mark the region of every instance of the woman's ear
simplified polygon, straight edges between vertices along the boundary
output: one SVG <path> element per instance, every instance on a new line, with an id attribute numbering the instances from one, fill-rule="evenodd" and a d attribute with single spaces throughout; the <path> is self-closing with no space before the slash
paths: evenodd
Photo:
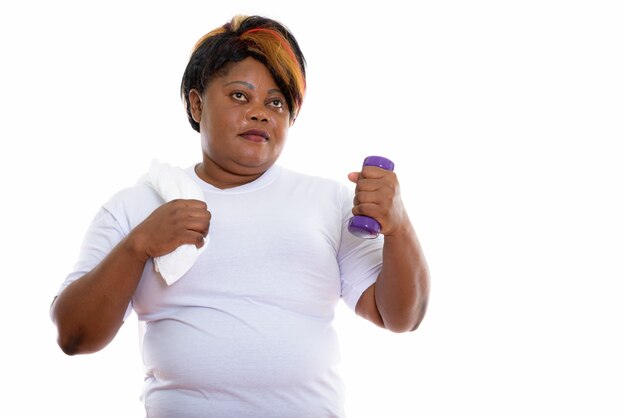
<path id="1" fill-rule="evenodd" d="M 294 124 L 297 118 L 298 114 L 294 114 L 296 115 L 290 115 L 290 118 L 289 127 L 292 127 Z"/>
<path id="2" fill-rule="evenodd" d="M 190 112 L 192 117 L 195 122 L 200 123 L 201 119 L 202 109 L 202 99 L 199 92 L 195 89 L 191 89 L 188 96 Z"/>

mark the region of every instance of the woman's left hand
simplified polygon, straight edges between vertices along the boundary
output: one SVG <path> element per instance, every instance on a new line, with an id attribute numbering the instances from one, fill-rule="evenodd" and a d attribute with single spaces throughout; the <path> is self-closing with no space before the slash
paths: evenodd
<path id="1" fill-rule="evenodd" d="M 391 235 L 400 230 L 400 227 L 409 221 L 403 204 L 401 199 L 399 183 L 395 172 L 387 170 L 374 166 L 364 166 L 361 172 L 352 172 L 348 174 L 348 179 L 356 184 L 354 202 L 352 213 L 356 215 L 368 216 L 377 220 L 381 226 L 381 233 L 387 236 Z"/>

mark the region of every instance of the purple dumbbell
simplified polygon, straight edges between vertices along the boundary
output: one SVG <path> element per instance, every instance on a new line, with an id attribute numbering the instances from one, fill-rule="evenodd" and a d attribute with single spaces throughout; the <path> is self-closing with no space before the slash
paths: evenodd
<path id="1" fill-rule="evenodd" d="M 375 238 L 379 235 L 381 226 L 378 221 L 370 217 L 358 215 L 351 218 L 349 222 L 348 229 L 352 234 L 358 237 L 371 239 Z M 364 161 L 363 166 L 376 166 L 393 172 L 394 167 L 394 163 L 390 160 L 384 157 L 376 156 L 368 156 Z"/>

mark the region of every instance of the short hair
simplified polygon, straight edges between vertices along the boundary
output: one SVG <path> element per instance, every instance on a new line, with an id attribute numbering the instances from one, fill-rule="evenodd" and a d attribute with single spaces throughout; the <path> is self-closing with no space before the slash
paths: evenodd
<path id="1" fill-rule="evenodd" d="M 280 90 L 285 95 L 290 114 L 290 122 L 294 121 L 301 107 L 304 98 L 306 87 L 305 71 L 306 61 L 294 36 L 284 25 L 274 20 L 259 16 L 249 16 L 237 15 L 224 25 L 211 31 L 199 39 L 192 51 L 181 82 L 181 94 L 190 124 L 195 131 L 200 131 L 199 125 L 192 117 L 189 101 L 189 92 L 194 88 L 202 95 L 210 81 L 217 76 L 223 75 L 228 68 L 228 64 L 238 62 L 250 57 L 254 58 L 266 66 Z"/>

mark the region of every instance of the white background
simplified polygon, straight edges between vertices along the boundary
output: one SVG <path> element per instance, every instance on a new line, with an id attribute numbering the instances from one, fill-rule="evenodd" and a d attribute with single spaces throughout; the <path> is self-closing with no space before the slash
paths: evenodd
<path id="1" fill-rule="evenodd" d="M 432 300 L 423 326 L 414 333 L 397 335 L 381 331 L 338 307 L 337 326 L 341 338 L 349 417 L 626 417 L 625 259 L 626 251 L 625 143 L 626 137 L 626 16 L 619 1 L 488 1 L 376 2 L 134 1 L 41 1 L 4 2 L 0 8 L 0 137 L 2 265 L 1 416 L 140 417 L 143 409 L 138 400 L 142 379 L 134 315 L 107 348 L 95 355 L 67 357 L 58 349 L 47 306 L 73 263 L 85 228 L 100 204 L 119 188 L 133 184 L 154 157 L 183 167 L 200 160 L 199 136 L 189 127 L 178 95 L 179 82 L 192 46 L 200 36 L 239 13 L 268 15 L 285 23 L 297 37 L 308 61 L 308 94 L 300 117 L 293 128 L 281 163 L 298 170 L 345 181 L 346 172 L 357 170 L 366 154 L 383 154 L 395 161 L 404 197 L 427 256 L 432 274 Z"/>

